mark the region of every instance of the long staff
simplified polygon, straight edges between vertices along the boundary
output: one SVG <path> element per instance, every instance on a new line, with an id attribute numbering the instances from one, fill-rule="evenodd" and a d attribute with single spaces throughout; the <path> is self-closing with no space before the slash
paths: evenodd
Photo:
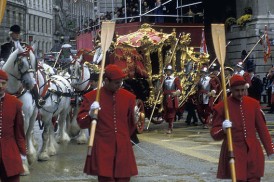
<path id="1" fill-rule="evenodd" d="M 95 101 L 99 102 L 100 98 L 100 89 L 102 85 L 102 82 L 104 70 L 105 65 L 106 53 L 112 41 L 114 33 L 115 27 L 115 22 L 102 22 L 101 35 L 101 42 L 103 58 L 101 62 L 101 68 L 99 76 L 98 84 L 97 88 L 96 97 Z M 92 148 L 94 140 L 95 133 L 97 121 L 98 111 L 100 110 L 96 109 L 94 112 L 94 117 L 91 123 L 90 130 L 91 131 L 90 134 L 88 146 L 88 156 L 91 156 Z"/>
<path id="2" fill-rule="evenodd" d="M 163 87 L 164 81 L 164 76 L 163 74 L 163 79 L 162 79 L 158 93 L 156 97 L 156 99 L 154 103 L 154 104 L 150 117 L 147 127 L 147 131 L 148 130 L 153 116 L 158 100 L 160 96 L 162 87 Z M 180 41 L 181 34 L 180 32 L 179 37 L 176 42 L 176 43 L 172 52 L 172 54 L 168 63 L 169 64 L 170 64 L 174 55 L 179 41 Z"/>
<path id="3" fill-rule="evenodd" d="M 61 53 L 62 53 L 63 49 L 61 48 L 62 49 L 58 52 L 58 56 L 57 54 L 56 60 L 54 64 L 53 68 L 55 68 L 58 61 L 59 61 Z"/>
<path id="4" fill-rule="evenodd" d="M 224 91 L 223 94 L 225 117 L 226 120 L 229 120 L 229 114 L 227 98 L 227 93 L 225 92 L 226 88 L 226 84 L 224 72 L 224 65 L 226 53 L 225 38 L 225 31 L 224 24 L 212 24 L 211 26 L 213 42 L 214 47 L 216 55 L 221 66 L 221 67 L 222 87 Z M 227 136 L 229 155 L 229 160 L 230 166 L 231 178 L 233 182 L 236 182 L 235 159 L 234 161 L 233 146 L 231 128 L 227 128 Z"/>
<path id="5" fill-rule="evenodd" d="M 248 57 L 252 52 L 254 49 L 262 39 L 265 35 L 266 34 L 263 34 L 253 47 L 245 57 L 242 61 L 244 63 Z"/>
<path id="6" fill-rule="evenodd" d="M 7 2 L 7 0 L 1 0 L 0 5 L 0 25 L 2 21 L 2 20 L 4 16 L 6 6 Z"/>

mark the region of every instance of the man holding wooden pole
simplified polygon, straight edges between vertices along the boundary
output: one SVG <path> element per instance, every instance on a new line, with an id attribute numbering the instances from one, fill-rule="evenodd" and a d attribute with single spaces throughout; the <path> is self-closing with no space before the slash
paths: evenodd
<path id="1" fill-rule="evenodd" d="M 264 175 L 264 159 L 265 159 L 261 145 L 257 137 L 257 132 L 268 156 L 271 158 L 274 156 L 274 146 L 271 137 L 267 128 L 265 118 L 258 101 L 250 97 L 244 95 L 246 81 L 241 75 L 234 75 L 230 80 L 230 86 L 231 96 L 227 98 L 230 119 L 226 121 L 224 113 L 224 103 L 223 101 L 216 105 L 214 108 L 212 124 L 211 135 L 215 140 L 223 140 L 220 156 L 217 178 L 226 179 L 231 179 L 231 173 L 229 169 L 229 155 L 227 133 L 227 129 L 231 128 L 234 153 L 235 162 L 236 180 L 238 181 L 259 182 L 261 177 Z"/>
<path id="2" fill-rule="evenodd" d="M 135 108 L 136 96 L 121 87 L 123 79 L 126 75 L 122 71 L 117 65 L 109 64 L 105 69 L 104 77 L 103 78 L 104 84 L 100 91 L 100 104 L 96 100 L 96 90 L 91 91 L 85 95 L 77 118 L 78 123 L 81 128 L 89 128 L 92 120 L 97 117 L 98 123 L 97 124 L 91 156 L 87 157 L 85 165 L 84 172 L 89 175 L 98 175 L 98 181 L 121 181 L 125 182 L 130 181 L 130 177 L 138 174 L 137 167 L 130 137 L 135 131 L 136 127 L 134 110 Z M 97 116 L 96 115 L 95 110 L 99 110 Z"/>

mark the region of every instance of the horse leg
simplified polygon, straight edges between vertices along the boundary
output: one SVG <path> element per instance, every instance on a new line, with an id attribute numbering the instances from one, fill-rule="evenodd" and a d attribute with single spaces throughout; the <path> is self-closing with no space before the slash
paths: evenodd
<path id="1" fill-rule="evenodd" d="M 87 135 L 88 129 L 81 129 L 79 134 L 76 139 L 78 145 L 79 144 L 86 144 L 88 140 L 87 139 Z"/>
<path id="2" fill-rule="evenodd" d="M 68 120 L 70 124 L 69 123 L 68 132 L 71 137 L 75 137 L 80 134 L 79 131 L 80 133 L 80 128 L 77 122 L 76 117 L 77 119 L 77 115 L 79 111 L 80 106 L 79 108 L 78 104 L 77 106 L 73 107 L 73 115 L 71 116 L 74 116 L 70 119 L 69 117 L 69 120 Z"/>
<path id="3" fill-rule="evenodd" d="M 43 141 L 39 156 L 38 155 L 38 159 L 42 161 L 46 161 L 49 160 L 48 150 L 47 146 L 48 148 L 49 141 L 50 129 L 51 121 L 51 117 L 46 117 L 48 118 L 42 118 L 44 119 L 43 124 L 44 122 L 44 129 L 42 135 L 42 139 Z"/>
<path id="4" fill-rule="evenodd" d="M 55 138 L 54 127 L 52 124 L 49 126 L 49 139 L 48 148 L 48 152 L 49 156 L 53 156 L 57 154 L 58 145 Z"/>
<path id="5" fill-rule="evenodd" d="M 35 109 L 29 121 L 29 125 L 26 135 L 27 139 L 28 151 L 27 158 L 30 165 L 36 161 L 37 161 L 37 151 L 33 143 L 34 143 L 35 140 L 33 134 L 33 130 L 37 115 L 38 111 L 38 109 Z"/>
<path id="6" fill-rule="evenodd" d="M 71 120 L 71 124 L 69 130 L 71 135 L 69 136 L 76 136 L 76 140 L 78 144 L 86 144 L 87 142 L 87 137 L 86 135 L 87 129 L 81 130 L 77 122 L 77 115 L 79 111 L 80 107 L 77 103 L 76 107 L 74 107 L 73 114 L 73 118 Z"/>
<path id="7" fill-rule="evenodd" d="M 67 109 L 65 109 L 60 113 L 59 118 L 59 122 L 58 120 L 59 128 L 59 132 L 57 138 L 58 143 L 68 143 L 70 140 L 70 138 L 66 131 L 66 122 L 67 116 L 69 113 Z"/>
<path id="8" fill-rule="evenodd" d="M 31 132 L 33 129 L 34 117 L 32 116 L 37 114 L 37 109 L 34 108 L 33 112 L 27 112 L 27 108 L 29 107 L 24 107 L 23 109 L 24 115 L 24 129 L 26 137 L 27 153 L 27 159 L 22 159 L 22 160 L 24 171 L 21 175 L 29 175 L 30 173 L 29 169 L 29 165 L 33 162 L 33 154 L 35 155 L 35 149 L 32 144 L 31 136 Z M 29 114 L 32 113 L 32 115 Z"/>

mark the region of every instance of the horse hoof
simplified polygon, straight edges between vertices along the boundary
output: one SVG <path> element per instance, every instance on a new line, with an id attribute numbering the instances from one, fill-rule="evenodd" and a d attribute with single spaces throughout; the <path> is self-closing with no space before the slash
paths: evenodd
<path id="1" fill-rule="evenodd" d="M 50 157 L 49 156 L 47 153 L 44 152 L 40 154 L 38 160 L 41 161 L 48 161 Z"/>
<path id="2" fill-rule="evenodd" d="M 57 143 L 62 144 L 66 144 L 70 142 L 71 138 L 67 135 L 63 135 L 62 137 L 60 136 L 58 136 L 56 140 L 57 140 Z"/>
<path id="3" fill-rule="evenodd" d="M 49 150 L 48 154 L 49 152 L 49 156 L 53 156 L 57 154 L 56 150 Z"/>
<path id="4" fill-rule="evenodd" d="M 85 138 L 80 138 L 82 139 L 77 139 L 77 144 L 86 144 L 87 143 L 87 139 Z"/>

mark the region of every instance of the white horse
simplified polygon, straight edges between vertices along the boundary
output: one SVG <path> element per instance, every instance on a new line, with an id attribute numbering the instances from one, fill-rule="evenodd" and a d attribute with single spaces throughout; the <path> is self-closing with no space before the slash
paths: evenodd
<path id="1" fill-rule="evenodd" d="M 79 111 L 80 106 L 82 98 L 82 94 L 83 95 L 89 91 L 90 91 L 95 88 L 92 84 L 92 81 L 90 77 L 91 75 L 91 70 L 88 66 L 89 63 L 85 62 L 84 64 L 82 61 L 82 56 L 80 56 L 80 58 L 71 62 L 70 69 L 70 73 L 71 84 L 72 86 L 75 90 L 75 96 L 76 94 L 75 100 L 75 104 L 73 112 L 73 117 L 71 121 L 70 134 L 75 136 L 77 133 L 78 135 L 76 139 L 78 144 L 82 144 L 87 143 L 87 135 L 86 137 L 87 130 L 80 129 L 77 123 L 76 118 Z M 98 69 L 97 65 L 93 65 L 95 69 L 95 67 Z"/>
<path id="2" fill-rule="evenodd" d="M 45 76 L 44 77 L 42 72 L 38 70 L 38 84 L 40 89 L 40 93 L 44 100 L 46 101 L 45 104 L 39 111 L 44 128 L 42 136 L 43 142 L 38 158 L 40 160 L 44 161 L 49 159 L 49 156 L 55 155 L 57 152 L 57 143 L 55 139 L 53 126 L 52 123 L 52 117 L 58 117 L 59 133 L 58 138 L 58 142 L 62 143 L 66 143 L 71 140 L 69 136 L 66 132 L 66 124 L 69 118 L 68 116 L 71 108 L 70 101 L 73 90 L 68 80 L 59 75 L 53 75 L 49 77 L 49 81 Z"/>
<path id="3" fill-rule="evenodd" d="M 35 56 L 31 47 L 27 47 L 28 49 L 22 52 L 18 49 L 13 52 L 9 57 L 5 64 L 4 64 L 2 69 L 7 72 L 9 78 L 7 84 L 7 92 L 11 94 L 15 95 L 24 103 L 22 108 L 24 115 L 24 129 L 26 134 L 27 154 L 27 160 L 23 160 L 24 170 L 25 168 L 25 174 L 29 174 L 29 164 L 30 164 L 37 160 L 37 155 L 36 150 L 33 143 L 33 138 L 32 136 L 34 124 L 36 120 L 38 110 L 33 99 L 32 95 L 29 90 L 33 88 L 35 83 L 34 74 L 35 76 L 35 70 L 37 66 L 37 62 L 36 61 Z"/>

